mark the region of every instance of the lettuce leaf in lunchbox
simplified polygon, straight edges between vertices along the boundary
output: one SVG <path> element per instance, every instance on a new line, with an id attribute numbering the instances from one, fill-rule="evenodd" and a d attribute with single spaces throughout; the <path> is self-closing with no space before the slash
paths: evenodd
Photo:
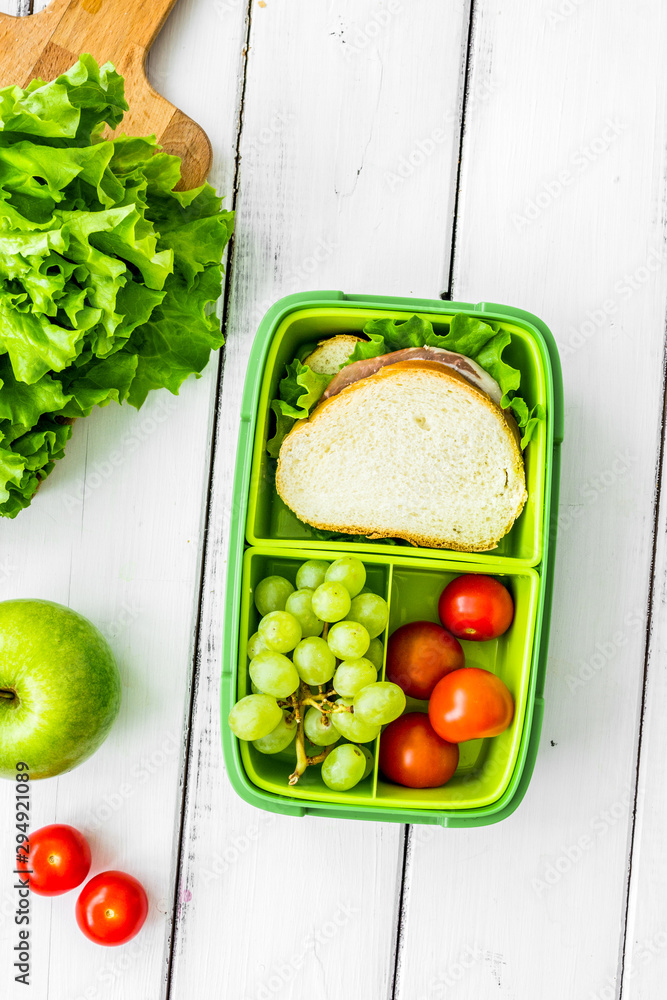
<path id="1" fill-rule="evenodd" d="M 232 232 L 234 214 L 222 209 L 221 200 L 208 183 L 189 191 L 175 191 L 180 179 L 180 159 L 161 150 L 153 137 L 102 138 L 103 126 L 118 127 L 126 109 L 123 79 L 109 63 L 100 68 L 92 57 L 84 54 L 72 68 L 50 83 L 35 79 L 24 89 L 13 85 L 0 91 L 0 514 L 12 516 L 29 503 L 40 481 L 51 471 L 71 432 L 69 422 L 113 401 L 141 406 L 150 390 L 167 387 L 175 395 L 188 375 L 199 375 L 224 338 L 212 307 L 221 293 L 223 252 Z"/>
<path id="2" fill-rule="evenodd" d="M 522 434 L 521 446 L 524 450 L 544 417 L 544 409 L 539 404 L 529 409 L 524 399 L 517 395 L 521 381 L 521 372 L 504 361 L 502 355 L 511 342 L 511 334 L 496 323 L 489 323 L 477 317 L 455 314 L 445 335 L 436 334 L 430 321 L 415 315 L 404 321 L 386 318 L 371 320 L 363 327 L 363 334 L 368 339 L 358 341 L 346 365 L 408 348 L 428 346 L 442 348 L 469 357 L 492 376 L 499 384 L 502 394 L 501 406 L 511 410 Z M 275 433 L 267 443 L 267 449 L 274 458 L 278 455 L 282 441 L 293 425 L 286 418 L 302 419 L 307 417 L 333 377 L 315 373 L 296 359 L 287 369 L 287 374 L 279 384 L 279 397 L 272 402 L 272 410 L 277 417 Z"/>

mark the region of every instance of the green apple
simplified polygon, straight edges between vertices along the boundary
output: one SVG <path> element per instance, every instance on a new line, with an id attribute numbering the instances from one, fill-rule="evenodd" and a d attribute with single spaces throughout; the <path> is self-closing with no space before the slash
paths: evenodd
<path id="1" fill-rule="evenodd" d="M 0 602 L 0 776 L 15 779 L 17 762 L 27 763 L 31 779 L 50 777 L 72 769 L 93 754 L 105 739 L 119 710 L 121 694 L 120 675 L 109 645 L 96 627 L 76 611 L 45 600 L 18 599 Z"/>

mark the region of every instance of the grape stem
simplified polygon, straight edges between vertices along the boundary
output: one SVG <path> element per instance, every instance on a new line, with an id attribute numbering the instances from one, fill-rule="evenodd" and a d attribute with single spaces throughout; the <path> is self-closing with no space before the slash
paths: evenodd
<path id="1" fill-rule="evenodd" d="M 352 706 L 344 706 L 338 707 L 329 701 L 327 695 L 336 693 L 334 691 L 323 693 L 321 684 L 319 694 L 313 695 L 306 683 L 302 682 L 299 687 L 286 703 L 290 706 L 297 724 L 296 743 L 296 752 L 297 762 L 295 770 L 289 777 L 289 785 L 295 785 L 308 766 L 321 763 L 326 759 L 333 746 L 326 747 L 315 756 L 309 757 L 305 748 L 305 738 L 303 722 L 303 709 L 307 706 L 314 707 L 323 714 L 326 719 L 334 712 L 352 712 Z"/>
<path id="2" fill-rule="evenodd" d="M 295 771 L 289 776 L 289 785 L 295 785 L 308 766 L 308 757 L 306 753 L 303 723 L 303 715 L 301 709 L 302 702 L 300 697 L 304 686 L 303 683 L 299 686 L 298 692 L 291 696 L 290 701 L 293 708 L 294 717 L 297 723 L 296 746 L 297 765 Z"/>
<path id="3" fill-rule="evenodd" d="M 334 749 L 333 744 L 324 748 L 320 753 L 315 756 L 307 758 L 308 765 L 313 765 L 321 763 L 325 760 L 329 753 Z"/>

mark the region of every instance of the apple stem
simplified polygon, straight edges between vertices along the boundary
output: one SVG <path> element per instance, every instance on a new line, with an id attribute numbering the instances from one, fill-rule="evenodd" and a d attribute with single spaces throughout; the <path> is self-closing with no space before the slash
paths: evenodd
<path id="1" fill-rule="evenodd" d="M 14 691 L 6 689 L 0 689 L 0 697 L 9 700 L 13 700 L 16 698 L 16 694 Z"/>

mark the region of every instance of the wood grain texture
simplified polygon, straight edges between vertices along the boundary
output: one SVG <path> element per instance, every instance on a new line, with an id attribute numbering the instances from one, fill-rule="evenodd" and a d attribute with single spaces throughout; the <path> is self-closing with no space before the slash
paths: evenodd
<path id="1" fill-rule="evenodd" d="M 0 598 L 37 595 L 72 605 L 98 624 L 109 638 L 120 665 L 123 682 L 123 708 L 109 740 L 88 763 L 57 780 L 36 784 L 33 793 L 33 829 L 52 821 L 72 822 L 86 833 L 93 849 L 93 872 L 116 867 L 131 872 L 145 884 L 151 904 L 147 925 L 135 942 L 119 949 L 101 949 L 83 939 L 74 921 L 74 895 L 33 901 L 33 972 L 31 989 L 11 984 L 14 894 L 9 864 L 0 867 L 0 994 L 4 1000 L 19 1000 L 26 992 L 38 1000 L 58 997 L 67 1000 L 157 1000 L 164 995 L 172 929 L 175 863 L 179 839 L 183 776 L 201 570 L 204 500 L 207 490 L 218 360 L 216 355 L 200 380 L 187 381 L 176 399 L 165 391 L 151 394 L 139 414 L 129 406 L 111 406 L 77 422 L 65 457 L 41 488 L 33 506 L 14 521 L 0 523 Z M 168 24 L 150 56 L 149 79 L 185 110 L 199 115 L 213 136 L 216 158 L 211 178 L 220 193 L 231 193 L 239 96 L 236 82 L 243 48 L 243 16 L 212 25 L 208 0 L 182 0 L 174 14 L 180 20 L 177 33 Z M 0 841 L 6 858 L 13 802 L 8 781 L 0 784 Z M 206 89 L 189 69 L 199 58 L 206 65 Z"/>
<path id="2" fill-rule="evenodd" d="M 636 811 L 634 835 L 630 859 L 630 888 L 622 970 L 619 975 L 612 974 L 601 989 L 622 989 L 623 1000 L 650 1000 L 662 994 L 667 973 L 667 860 L 665 852 L 665 831 L 667 827 L 667 806 L 665 800 L 667 769 L 665 750 L 665 717 L 667 710 L 667 501 L 665 494 L 665 467 L 663 458 L 661 473 L 661 502 L 659 512 L 652 606 L 650 640 L 647 659 L 640 764 L 635 807 Z"/>
<path id="3" fill-rule="evenodd" d="M 330 5 L 294 0 L 289 4 L 253 5 L 240 146 L 236 235 L 232 261 L 224 378 L 217 425 L 183 848 L 183 863 L 170 996 L 175 1000 L 207 995 L 241 998 L 377 998 L 391 996 L 396 909 L 402 871 L 403 833 L 401 826 L 275 816 L 251 809 L 236 796 L 225 775 L 220 749 L 219 686 L 228 518 L 242 387 L 250 347 L 262 312 L 279 296 L 302 289 L 331 287 L 354 291 L 437 295 L 448 266 L 459 119 L 462 52 L 467 22 L 467 4 L 346 2 Z M 391 183 L 385 177 L 436 131 L 422 167 Z M 324 877 L 300 874 L 311 869 Z"/>
<path id="4" fill-rule="evenodd" d="M 190 118 L 155 91 L 146 78 L 145 69 L 146 54 L 176 0 L 153 0 L 146 4 L 129 4 L 124 0 L 51 0 L 48 6 L 31 17 L 0 16 L 0 86 L 16 83 L 23 86 L 36 76 L 50 81 L 71 66 L 82 52 L 90 52 L 100 64 L 110 60 L 124 77 L 129 109 L 118 131 L 138 135 L 154 134 L 167 150 L 183 158 L 181 187 L 192 187 L 202 183 L 211 168 L 211 148 L 206 132 Z"/>
<path id="5" fill-rule="evenodd" d="M 622 967 L 618 975 L 610 976 L 603 989 L 620 989 L 620 995 L 626 1000 L 650 1000 L 661 995 L 667 975 L 667 859 L 665 851 L 665 832 L 667 828 L 665 729 L 667 701 L 667 508 L 665 457 L 664 450 L 657 477 L 660 500 L 656 522 L 656 544 L 647 651 L 639 768 L 634 808 L 635 820 L 630 856 L 628 909 L 624 940 Z M 605 1000 L 605 993 L 601 992 L 600 1000 Z"/>
<path id="6" fill-rule="evenodd" d="M 470 86 L 473 93 L 494 77 L 499 85 L 488 101 L 470 109 L 466 117 L 452 297 L 519 304 L 544 318 L 555 334 L 563 359 L 566 409 L 556 582 L 542 744 L 530 789 L 518 813 L 498 826 L 445 835 L 414 846 L 407 887 L 399 997 L 403 1000 L 426 997 L 606 1000 L 615 997 L 624 926 L 628 857 L 652 549 L 653 509 L 663 396 L 664 323 L 667 289 L 664 224 L 667 73 L 662 52 L 666 13 L 659 0 L 645 3 L 631 13 L 622 2 L 570 6 L 563 16 L 551 1 L 526 5 L 480 1 L 475 7 Z M 639 936 L 656 934 L 664 913 L 662 899 Z M 654 865 L 664 831 L 664 808 L 653 825 Z M 656 708 L 653 759 L 659 754 L 660 707 Z M 642 902 L 647 904 L 652 868 L 648 863 Z M 656 772 L 654 796 L 665 795 Z M 632 993 L 653 998 L 661 992 Z"/>

